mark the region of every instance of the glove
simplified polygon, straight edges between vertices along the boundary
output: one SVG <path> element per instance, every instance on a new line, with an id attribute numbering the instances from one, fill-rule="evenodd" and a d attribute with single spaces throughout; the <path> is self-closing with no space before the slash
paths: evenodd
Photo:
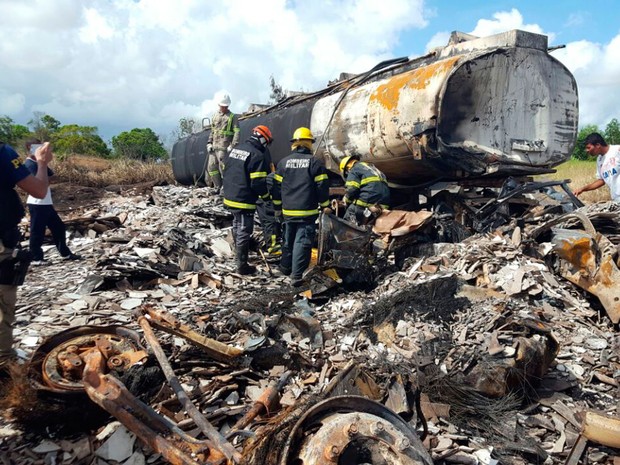
<path id="1" fill-rule="evenodd" d="M 210 144 L 207 144 L 207 151 L 208 153 L 213 152 L 213 148 L 212 144 L 208 143 Z"/>
<path id="2" fill-rule="evenodd" d="M 229 145 L 227 148 L 227 152 L 229 153 L 231 152 L 233 148 L 232 149 L 232 145 Z"/>
<path id="3" fill-rule="evenodd" d="M 323 208 L 322 212 L 325 214 L 333 214 L 333 210 L 329 207 L 324 207 L 326 208 Z"/>

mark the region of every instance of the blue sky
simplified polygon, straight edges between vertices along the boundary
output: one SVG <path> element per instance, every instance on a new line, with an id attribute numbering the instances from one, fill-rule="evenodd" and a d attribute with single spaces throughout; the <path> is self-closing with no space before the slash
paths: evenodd
<path id="1" fill-rule="evenodd" d="M 566 44 L 567 48 L 552 53 L 574 73 L 580 92 L 580 123 L 604 126 L 611 118 L 620 118 L 620 2 L 609 0 L 587 2 L 574 0 L 550 1 L 346 0 L 228 0 L 224 2 L 193 0 L 0 0 L 0 25 L 7 40 L 0 42 L 0 115 L 9 115 L 16 123 L 24 124 L 37 112 L 49 113 L 63 124 L 95 125 L 106 142 L 118 133 L 135 128 L 152 128 L 166 141 L 182 116 L 200 120 L 216 111 L 215 101 L 222 92 L 232 95 L 232 111 L 243 112 L 252 103 L 265 103 L 270 95 L 269 80 L 271 74 L 286 90 L 318 91 L 342 72 L 363 72 L 386 58 L 421 55 L 432 46 L 444 45 L 453 30 L 484 36 L 516 28 L 549 35 L 551 45 Z"/>
<path id="2" fill-rule="evenodd" d="M 424 3 L 429 13 L 428 26 L 423 29 L 410 29 L 402 34 L 401 43 L 396 49 L 397 53 L 407 55 L 413 53 L 421 54 L 430 36 L 440 32 L 450 32 L 455 30 L 465 32 L 473 31 L 480 20 L 492 20 L 497 13 L 517 10 L 522 16 L 525 24 L 539 25 L 545 33 L 554 35 L 549 45 L 557 45 L 582 40 L 587 40 L 599 43 L 606 43 L 620 32 L 620 3 L 616 0 L 602 0 L 594 2 L 588 2 L 581 0 L 512 1 L 498 0 L 493 1 L 475 0 L 456 1 L 452 0 L 435 0 Z"/>

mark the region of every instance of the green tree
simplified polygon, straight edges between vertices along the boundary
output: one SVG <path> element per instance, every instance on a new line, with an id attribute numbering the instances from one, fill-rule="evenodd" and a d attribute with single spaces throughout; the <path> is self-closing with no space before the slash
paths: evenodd
<path id="1" fill-rule="evenodd" d="M 112 138 L 112 145 L 115 157 L 134 159 L 145 161 L 148 160 L 167 159 L 168 154 L 158 137 L 150 128 L 139 129 L 135 128 L 130 131 L 123 132 Z"/>
<path id="2" fill-rule="evenodd" d="M 13 121 L 10 117 L 5 115 L 6 116 L 0 116 L 0 141 L 10 144 L 12 144 L 13 132 L 12 134 Z"/>
<path id="3" fill-rule="evenodd" d="M 27 126 L 16 124 L 12 126 L 13 142 L 14 146 L 22 146 L 26 139 L 32 136 L 32 134 Z"/>
<path id="4" fill-rule="evenodd" d="M 97 127 L 81 126 L 73 124 L 71 125 L 65 125 L 60 127 L 53 133 L 52 140 L 54 147 L 54 151 L 60 155 L 78 154 L 102 157 L 109 157 L 110 151 L 105 143 L 97 133 L 98 131 Z"/>
<path id="5" fill-rule="evenodd" d="M 585 151 L 584 141 L 587 136 L 588 135 L 593 132 L 600 132 L 598 126 L 594 125 L 587 125 L 581 129 L 578 133 L 576 145 L 574 149 L 573 153 L 571 157 L 574 159 L 585 160 L 589 158 Z"/>
<path id="6" fill-rule="evenodd" d="M 7 116 L 2 116 L 0 119 L 0 141 L 7 143 L 16 148 L 20 147 L 24 139 L 31 135 L 30 130 L 26 126 L 15 124 L 11 118 Z"/>
<path id="7" fill-rule="evenodd" d="M 59 121 L 53 117 L 42 112 L 34 112 L 33 117 L 27 124 L 32 130 L 35 137 L 43 141 L 50 141 L 52 137 L 59 129 L 61 125 L 60 121 Z"/>
<path id="8" fill-rule="evenodd" d="M 617 118 L 613 118 L 607 125 L 604 132 L 604 136 L 605 140 L 609 145 L 613 145 L 620 144 L 620 124 Z"/>

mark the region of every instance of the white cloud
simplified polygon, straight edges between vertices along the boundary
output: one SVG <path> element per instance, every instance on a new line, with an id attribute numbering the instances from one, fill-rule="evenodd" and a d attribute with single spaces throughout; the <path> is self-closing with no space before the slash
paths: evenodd
<path id="1" fill-rule="evenodd" d="M 84 11 L 84 13 L 86 24 L 79 29 L 78 35 L 82 41 L 88 44 L 96 43 L 100 39 L 108 39 L 112 37 L 114 33 L 113 29 L 109 24 L 105 17 L 102 16 L 101 13 L 94 9 L 89 8 Z"/>
<path id="2" fill-rule="evenodd" d="M 0 27 L 13 40 L 0 43 L 0 59 L 9 72 L 0 73 L 0 87 L 9 95 L 21 93 L 26 97 L 21 110 L 10 112 L 13 119 L 27 121 L 35 110 L 48 112 L 63 123 L 97 125 L 104 134 L 107 127 L 152 127 L 156 132 L 168 133 L 178 125 L 179 118 L 186 116 L 207 116 L 216 110 L 213 95 L 226 88 L 233 99 L 231 110 L 243 112 L 250 103 L 267 102 L 270 93 L 269 76 L 273 75 L 278 83 L 290 90 L 318 90 L 342 71 L 361 72 L 390 56 L 402 32 L 411 28 L 422 28 L 427 24 L 422 0 L 393 0 L 388 8 L 372 0 L 326 0 L 315 2 L 283 0 L 208 2 L 197 0 L 114 0 L 92 0 L 86 3 L 80 0 L 34 1 L 2 0 Z"/>
<path id="3" fill-rule="evenodd" d="M 432 8 L 424 8 L 424 0 L 390 0 L 389 8 L 374 0 L 322 0 L 314 2 L 295 0 L 230 0 L 226 2 L 206 2 L 199 0 L 88 0 L 31 0 L 1 0 L 0 28 L 11 41 L 0 41 L 0 106 L 0 115 L 6 114 L 21 124 L 31 119 L 33 111 L 45 111 L 62 122 L 98 126 L 104 138 L 135 127 L 149 127 L 163 135 L 177 127 L 180 117 L 191 116 L 200 119 L 216 111 L 215 94 L 225 89 L 232 97 L 232 111 L 242 112 L 252 103 L 265 103 L 270 96 L 269 77 L 273 76 L 284 89 L 311 91 L 319 89 L 342 72 L 362 72 L 384 59 L 393 57 L 393 51 L 405 31 L 424 28 L 436 13 Z M 612 84 L 619 82 L 617 57 L 620 52 L 620 38 L 608 44 L 572 43 L 563 51 L 553 52 L 577 75 L 582 99 L 582 120 L 602 118 L 619 106 L 609 97 L 616 94 Z M 485 35 L 517 28 L 544 34 L 540 25 L 526 23 L 521 13 L 515 9 L 496 13 L 489 19 L 480 19 L 471 34 Z M 604 101 L 591 110 L 585 97 L 598 86 L 604 86 Z M 446 32 L 435 34 L 428 45 L 444 45 L 450 35 Z"/>
<path id="4" fill-rule="evenodd" d="M 18 93 L 14 94 L 10 94 L 0 90 L 0 116 L 7 114 L 15 114 L 23 111 L 25 102 L 25 95 Z"/>
<path id="5" fill-rule="evenodd" d="M 580 107 L 580 126 L 588 124 L 597 124 L 602 130 L 612 118 L 620 118 L 620 94 L 617 87 L 620 82 L 620 64 L 617 57 L 620 56 L 620 32 L 607 44 L 599 44 L 583 40 L 566 44 L 566 48 L 555 51 L 553 55 L 561 61 L 574 75 L 578 84 Z"/>
<path id="6" fill-rule="evenodd" d="M 515 29 L 518 29 L 539 34 L 543 34 L 549 36 L 549 43 L 553 43 L 555 39 L 555 33 L 551 32 L 546 32 L 537 24 L 527 24 L 519 10 L 513 8 L 511 11 L 503 11 L 497 12 L 492 15 L 492 19 L 479 19 L 473 30 L 467 33 L 475 36 L 484 37 L 504 32 Z M 435 34 L 426 45 L 427 52 L 434 47 L 446 45 L 450 36 L 450 32 L 442 31 Z"/>
<path id="7" fill-rule="evenodd" d="M 434 48 L 447 45 L 450 38 L 451 34 L 450 32 L 443 31 L 437 33 L 433 35 L 426 45 L 425 49 L 427 53 Z"/>
<path id="8" fill-rule="evenodd" d="M 470 32 L 471 34 L 482 37 L 491 35 L 514 29 L 519 29 L 539 34 L 548 34 L 552 43 L 553 33 L 545 33 L 539 25 L 535 24 L 526 24 L 521 13 L 516 9 L 513 8 L 511 11 L 505 11 L 494 13 L 492 20 L 486 19 L 480 19 L 477 23 L 473 31 Z"/>

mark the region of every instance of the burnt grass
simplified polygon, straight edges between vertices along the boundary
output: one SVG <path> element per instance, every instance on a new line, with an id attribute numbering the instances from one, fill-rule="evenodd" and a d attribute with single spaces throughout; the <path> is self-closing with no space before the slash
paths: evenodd
<path id="1" fill-rule="evenodd" d="M 376 302 L 365 304 L 355 319 L 356 323 L 365 326 L 376 326 L 386 321 L 396 322 L 402 319 L 404 315 L 412 315 L 414 319 L 437 322 L 443 325 L 454 321 L 454 315 L 471 304 L 466 297 L 455 297 L 462 283 L 455 276 L 448 276 L 439 278 L 423 283 L 413 285 L 385 298 L 380 299 Z"/>

